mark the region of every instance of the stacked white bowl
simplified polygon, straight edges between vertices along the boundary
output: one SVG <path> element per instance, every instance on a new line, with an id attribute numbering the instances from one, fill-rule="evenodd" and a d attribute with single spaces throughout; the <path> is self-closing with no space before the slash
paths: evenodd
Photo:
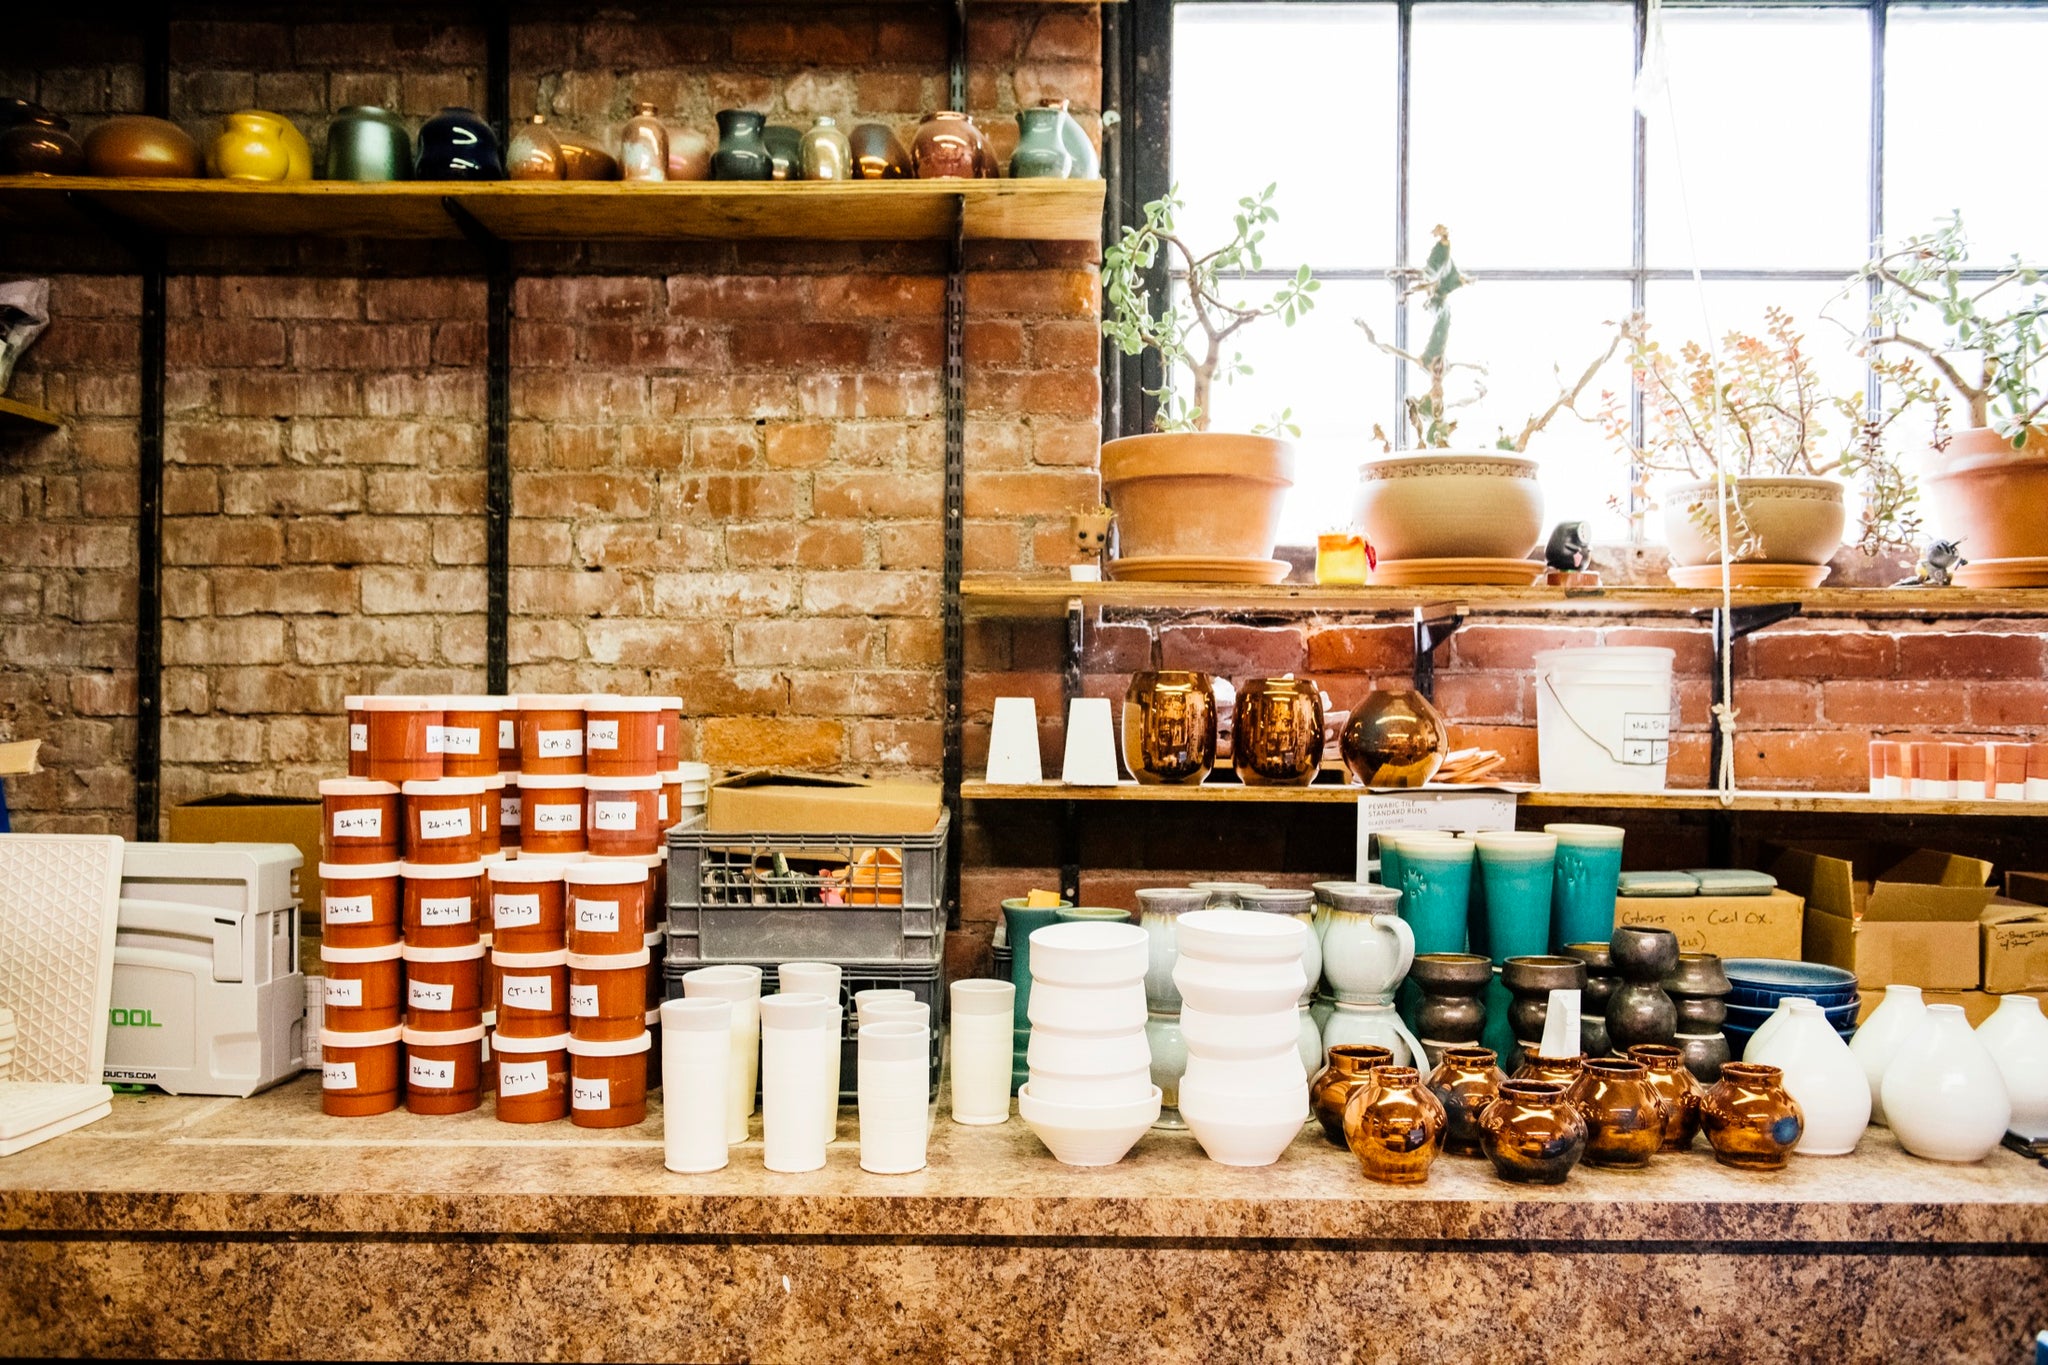
<path id="1" fill-rule="evenodd" d="M 1183 1001 L 1181 1024 L 1189 1061 L 1180 1087 L 1180 1113 L 1210 1159 L 1228 1165 L 1261 1166 L 1273 1163 L 1299 1134 L 1309 1116 L 1308 1077 L 1298 1045 L 1300 1030 L 1296 1005 L 1307 983 L 1303 965 L 1305 926 L 1291 917 L 1238 910 L 1204 910 L 1181 915 L 1177 925 L 1178 956 L 1173 977 Z"/>
<path id="2" fill-rule="evenodd" d="M 1028 1014 L 1032 1030 L 1027 1060 L 1030 1077 L 1019 1092 L 1019 1113 L 1060 1162 L 1079 1167 L 1117 1163 L 1160 1115 L 1161 1091 L 1151 1082 L 1144 988 L 1149 939 L 1141 926 L 1125 923 L 1075 921 L 1046 926 L 1030 937 L 1032 988 Z"/>

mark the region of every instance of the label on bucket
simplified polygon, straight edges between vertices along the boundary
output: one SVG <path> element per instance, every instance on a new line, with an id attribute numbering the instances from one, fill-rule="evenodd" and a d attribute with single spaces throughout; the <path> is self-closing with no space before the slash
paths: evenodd
<path id="1" fill-rule="evenodd" d="M 597 721 L 593 720 L 587 723 L 586 732 L 588 748 L 593 751 L 601 750 L 614 751 L 618 748 L 618 739 L 619 723 L 615 720 Z"/>
<path id="2" fill-rule="evenodd" d="M 500 719 L 498 729 L 498 746 L 501 751 L 509 751 L 517 749 L 516 722 L 510 719 Z"/>
<path id="3" fill-rule="evenodd" d="M 419 904 L 419 918 L 422 926 L 446 926 L 466 924 L 472 920 L 471 899 L 466 896 L 454 897 L 421 897 Z"/>
<path id="4" fill-rule="evenodd" d="M 500 893 L 494 896 L 493 911 L 494 929 L 535 926 L 539 925 L 541 918 L 540 897 L 537 893 L 523 894 Z"/>
<path id="5" fill-rule="evenodd" d="M 545 975 L 532 977 L 507 975 L 501 978 L 502 989 L 501 1004 L 508 1007 L 526 1009 L 531 1011 L 548 1012 L 552 1010 L 551 978 Z"/>
<path id="6" fill-rule="evenodd" d="M 1622 763 L 1626 765 L 1653 765 L 1666 763 L 1668 759 L 1668 740 L 1642 740 L 1624 739 L 1622 747 Z"/>
<path id="7" fill-rule="evenodd" d="M 615 933 L 620 931 L 620 902 L 588 900 L 579 897 L 575 901 L 575 919 L 577 929 L 586 932 Z"/>
<path id="8" fill-rule="evenodd" d="M 323 1062 L 323 1089 L 336 1090 L 355 1090 L 357 1086 L 357 1071 L 355 1062 L 330 1062 Z"/>
<path id="9" fill-rule="evenodd" d="M 573 1081 L 572 1108 L 579 1110 L 606 1110 L 611 1108 L 608 1077 L 578 1078 Z"/>
<path id="10" fill-rule="evenodd" d="M 358 978 L 340 978 L 330 977 L 326 979 L 324 1002 L 327 1007 L 359 1008 L 363 1006 L 363 981 Z"/>
<path id="11" fill-rule="evenodd" d="M 350 723 L 349 728 L 349 747 L 352 752 L 366 753 L 368 749 L 368 727 L 366 723 Z"/>
<path id="12" fill-rule="evenodd" d="M 432 1060 L 410 1055 L 408 1075 L 410 1086 L 423 1089 L 452 1089 L 454 1078 L 454 1062 L 445 1060 Z"/>
<path id="13" fill-rule="evenodd" d="M 536 756 L 543 759 L 577 757 L 584 754 L 584 730 L 536 730 L 535 735 Z"/>
<path id="14" fill-rule="evenodd" d="M 451 755 L 475 757 L 481 754 L 481 730 L 476 727 L 442 727 L 442 753 Z"/>
<path id="15" fill-rule="evenodd" d="M 333 838 L 381 838 L 382 832 L 380 808 L 370 807 L 335 811 L 333 821 Z"/>
<path id="16" fill-rule="evenodd" d="M 324 897 L 324 917 L 326 924 L 337 925 L 371 923 L 373 918 L 372 896 L 367 895 L 346 897 Z"/>
<path id="17" fill-rule="evenodd" d="M 575 832 L 582 828 L 582 806 L 580 802 L 572 804 L 536 804 L 533 808 L 532 825 L 535 832 Z"/>
<path id="18" fill-rule="evenodd" d="M 597 830 L 631 832 L 637 828 L 637 801 L 593 801 L 593 828 Z"/>
<path id="19" fill-rule="evenodd" d="M 1628 740 L 1647 739 L 1669 739 L 1670 718 L 1668 713 L 1625 712 L 1623 716 L 1623 737 Z"/>
<path id="20" fill-rule="evenodd" d="M 548 1087 L 547 1063 L 544 1059 L 524 1062 L 501 1061 L 499 1065 L 499 1095 L 508 1097 L 544 1093 Z"/>
<path id="21" fill-rule="evenodd" d="M 471 807 L 465 806 L 453 809 L 424 809 L 420 810 L 419 833 L 422 840 L 431 840 L 469 837 L 473 832 Z"/>
<path id="22" fill-rule="evenodd" d="M 579 984 L 570 985 L 570 1003 L 569 1012 L 572 1017 L 595 1018 L 599 1016 L 599 991 L 595 984 Z"/>
<path id="23" fill-rule="evenodd" d="M 445 1012 L 454 1009 L 454 988 L 452 984 L 430 982 L 413 979 L 408 981 L 408 1007 L 424 1011 Z"/>

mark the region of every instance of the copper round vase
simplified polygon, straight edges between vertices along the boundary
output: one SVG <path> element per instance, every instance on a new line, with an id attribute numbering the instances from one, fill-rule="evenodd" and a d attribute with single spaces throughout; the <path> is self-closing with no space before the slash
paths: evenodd
<path id="1" fill-rule="evenodd" d="M 1687 1066 L 1681 1049 L 1672 1045 L 1644 1044 L 1629 1048 L 1628 1057 L 1644 1065 L 1648 1081 L 1665 1105 L 1665 1128 L 1661 1150 L 1682 1151 L 1690 1148 L 1700 1128 L 1703 1088 Z"/>
<path id="2" fill-rule="evenodd" d="M 1277 677 L 1251 679 L 1237 694 L 1232 732 L 1232 760 L 1239 780 L 1248 785 L 1309 785 L 1317 774 L 1324 748 L 1324 722 L 1321 690 L 1312 678 Z"/>
<path id="3" fill-rule="evenodd" d="M 1502 1085 L 1498 1098 L 1481 1114 L 1480 1125 L 1482 1150 L 1501 1178 L 1513 1183 L 1562 1184 L 1582 1157 L 1587 1143 L 1587 1123 L 1566 1096 L 1566 1086 L 1546 1082 L 1511 1080 Z"/>
<path id="4" fill-rule="evenodd" d="M 987 157 L 983 135 L 968 115 L 957 111 L 940 111 L 924 115 L 910 149 L 918 178 L 977 178 L 983 175 Z"/>
<path id="5" fill-rule="evenodd" d="M 202 158 L 197 143 L 176 124 L 153 116 L 123 115 L 104 120 L 88 133 L 83 148 L 88 173 L 94 176 L 148 178 L 197 178 L 201 172 Z"/>
<path id="6" fill-rule="evenodd" d="M 1200 783 L 1216 764 L 1217 720 L 1213 680 L 1209 674 L 1190 671 L 1155 671 L 1135 674 L 1126 692 L 1121 724 L 1123 757 L 1132 776 L 1142 784 Z"/>
<path id="7" fill-rule="evenodd" d="M 1378 1066 L 1371 1073 L 1370 1083 L 1354 1090 L 1344 1106 L 1343 1123 L 1346 1142 L 1368 1179 L 1387 1184 L 1418 1184 L 1425 1181 L 1430 1167 L 1441 1150 L 1447 1122 L 1443 1106 L 1422 1082 L 1420 1074 L 1414 1067 Z"/>
<path id="8" fill-rule="evenodd" d="M 1448 730 L 1442 717 L 1428 700 L 1411 688 L 1376 689 L 1353 711 L 1340 740 L 1343 760 L 1358 781 L 1369 787 L 1408 787 L 1424 785 L 1436 774 L 1449 748 Z"/>
<path id="9" fill-rule="evenodd" d="M 1474 1046 L 1455 1046 L 1444 1049 L 1441 1061 L 1428 1077 L 1427 1085 L 1446 1112 L 1445 1150 L 1456 1155 L 1482 1156 L 1480 1118 L 1498 1095 L 1507 1078 L 1496 1064 L 1497 1056 L 1491 1049 Z"/>
<path id="10" fill-rule="evenodd" d="M 1513 1075 L 1514 1079 L 1560 1084 L 1568 1088 L 1576 1084 L 1584 1069 L 1586 1059 L 1581 1055 L 1566 1057 L 1552 1057 L 1532 1052 L 1525 1054 Z"/>
<path id="11" fill-rule="evenodd" d="M 1587 1060 L 1580 1078 L 1567 1095 L 1580 1112 L 1589 1132 L 1583 1160 L 1590 1165 L 1619 1168 L 1645 1167 L 1664 1143 L 1666 1111 L 1641 1062 L 1626 1059 L 1604 1058 Z"/>
<path id="12" fill-rule="evenodd" d="M 1329 1141 L 1340 1148 L 1346 1146 L 1343 1115 L 1345 1104 L 1354 1090 L 1370 1083 L 1373 1068 L 1392 1064 L 1393 1057 L 1390 1048 L 1371 1044 L 1340 1044 L 1326 1049 L 1327 1064 L 1310 1082 L 1311 1108 Z"/>
<path id="13" fill-rule="evenodd" d="M 1720 1163 L 1755 1170 L 1782 1169 L 1804 1131 L 1803 1113 L 1797 1102 L 1783 1089 L 1780 1067 L 1731 1061 L 1722 1068 L 1720 1080 L 1705 1093 L 1701 1107 L 1701 1125 Z"/>

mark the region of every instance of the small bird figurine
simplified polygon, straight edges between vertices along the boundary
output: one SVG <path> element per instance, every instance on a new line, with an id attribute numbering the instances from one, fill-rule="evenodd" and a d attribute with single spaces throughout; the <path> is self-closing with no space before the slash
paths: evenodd
<path id="1" fill-rule="evenodd" d="M 1591 560 L 1591 544 L 1588 524 L 1584 522 L 1561 522 L 1554 529 L 1548 541 L 1545 552 L 1545 560 L 1548 568 L 1561 572 L 1578 572 L 1586 569 Z"/>
<path id="2" fill-rule="evenodd" d="M 1953 571 L 1969 562 L 1959 551 L 1960 541 L 1937 540 L 1930 543 L 1915 567 L 1914 576 L 1895 582 L 1894 587 L 1951 587 Z"/>

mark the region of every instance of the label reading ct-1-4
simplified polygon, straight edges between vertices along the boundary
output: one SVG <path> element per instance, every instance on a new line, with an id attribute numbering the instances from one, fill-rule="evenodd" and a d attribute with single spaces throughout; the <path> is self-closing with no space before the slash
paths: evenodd
<path id="1" fill-rule="evenodd" d="M 580 1110 L 605 1110 L 610 1108 L 608 1078 L 573 1079 L 572 1108 Z"/>

